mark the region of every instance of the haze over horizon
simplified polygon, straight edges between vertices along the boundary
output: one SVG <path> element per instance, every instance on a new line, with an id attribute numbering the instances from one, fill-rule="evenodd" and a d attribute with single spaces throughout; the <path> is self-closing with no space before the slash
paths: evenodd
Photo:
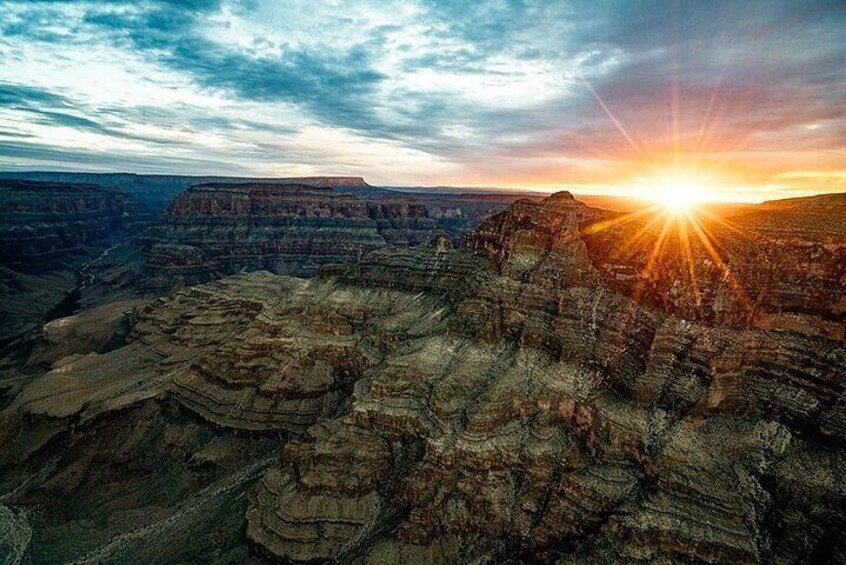
<path id="1" fill-rule="evenodd" d="M 753 201 L 846 190 L 846 4 L 837 0 L 686 3 L 668 0 L 635 5 L 629 2 L 500 2 L 476 6 L 453 2 L 333 2 L 329 4 L 243 0 L 109 2 L 43 0 L 36 2 L 0 1 L 0 170 L 60 170 L 250 176 L 357 175 L 376 185 L 486 186 L 646 196 L 656 182 L 701 184 L 704 199 Z"/>

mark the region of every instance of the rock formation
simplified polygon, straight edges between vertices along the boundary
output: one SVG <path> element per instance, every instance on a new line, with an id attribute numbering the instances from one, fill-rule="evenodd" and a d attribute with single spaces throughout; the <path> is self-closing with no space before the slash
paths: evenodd
<path id="1" fill-rule="evenodd" d="M 70 319 L 67 341 L 46 330 L 40 341 L 62 341 L 62 358 L 55 360 L 33 344 L 29 358 L 7 360 L 7 374 L 16 375 L 49 360 L 52 367 L 13 395 L 0 416 L 0 478 L 10 494 L 0 499 L 0 519 L 9 531 L 31 532 L 25 554 L 58 560 L 190 560 L 200 543 L 208 560 L 247 559 L 242 521 L 253 557 L 288 562 L 423 563 L 606 563 L 610 562 L 811 563 L 845 561 L 846 451 L 846 359 L 841 319 L 831 315 L 828 299 L 796 303 L 797 290 L 782 292 L 791 278 L 738 278 L 742 292 L 768 296 L 760 311 L 801 316 L 808 324 L 763 324 L 760 317 L 718 315 L 685 307 L 696 300 L 665 271 L 644 271 L 638 261 L 611 256 L 614 226 L 629 225 L 560 193 L 540 203 L 520 201 L 479 225 L 455 250 L 444 236 L 412 249 L 386 246 L 355 261 L 323 267 L 318 278 L 307 280 L 255 271 L 184 289 L 127 310 L 117 338 L 92 337 L 82 318 Z M 811 254 L 808 287 L 834 293 L 829 255 Z M 201 209 L 253 210 L 253 202 L 239 193 L 190 203 Z M 721 248 L 723 263 L 711 268 L 739 273 L 736 256 Z M 653 285 L 650 293 L 621 274 L 626 268 Z M 48 511 L 21 520 L 20 509 L 38 505 Z M 659 232 L 628 249 L 654 249 Z M 225 516 L 232 526 L 217 536 L 213 522 Z M 91 508 L 109 519 L 92 527 Z M 813 330 L 813 319 L 832 324 L 828 331 Z M 291 214 L 274 196 L 269 209 Z M 631 241 L 625 228 L 616 236 L 620 245 Z M 236 497 L 255 478 L 246 500 Z M 814 245 L 814 234 L 804 234 L 803 244 Z M 780 240 L 769 238 L 759 245 L 778 246 Z"/>
<path id="2" fill-rule="evenodd" d="M 74 288 L 78 269 L 128 234 L 139 231 L 148 219 L 145 212 L 124 193 L 89 185 L 20 181 L 0 181 L 0 329 L 0 340 L 5 340 L 43 322 L 48 313 L 65 299 L 66 293 Z"/>
<path id="3" fill-rule="evenodd" d="M 657 213 L 613 214 L 600 212 L 582 225 L 582 234 L 592 261 L 603 274 L 609 287 L 687 318 L 700 319 L 714 323 L 777 329 L 790 329 L 843 339 L 846 317 L 846 203 L 843 194 L 787 200 L 750 207 L 735 216 L 725 218 L 706 213 L 676 216 Z"/>
<path id="4" fill-rule="evenodd" d="M 1 181 L 0 186 L 0 262 L 6 266 L 37 265 L 83 252 L 85 248 L 95 245 L 109 238 L 117 230 L 125 227 L 128 222 L 133 220 L 134 205 L 125 194 L 89 185 L 78 185 L 21 181 Z"/>
<path id="5" fill-rule="evenodd" d="M 322 176 L 279 178 L 160 175 L 120 173 L 87 173 L 28 171 L 1 171 L 0 179 L 95 185 L 120 190 L 151 211 L 162 212 L 182 192 L 197 184 L 223 183 L 236 184 L 302 184 L 319 188 L 331 188 L 338 193 L 353 194 L 369 200 L 415 199 L 429 208 L 431 217 L 441 220 L 441 226 L 451 232 L 464 233 L 484 217 L 500 211 L 517 198 L 527 196 L 525 192 L 517 193 L 493 189 L 475 189 L 470 191 L 453 187 L 382 188 L 371 186 L 362 177 L 346 176 Z"/>
<path id="6" fill-rule="evenodd" d="M 154 212 L 161 212 L 183 191 L 196 184 L 245 182 L 281 184 L 304 184 L 324 188 L 346 188 L 358 190 L 369 187 L 362 177 L 336 176 L 301 177 L 297 178 L 257 178 L 206 176 L 158 175 L 127 173 L 89 173 L 32 171 L 2 171 L 0 175 L 0 179 L 93 185 L 111 189 L 117 189 L 127 194 L 144 207 Z"/>
<path id="7" fill-rule="evenodd" d="M 241 184 L 200 184 L 183 193 L 168 209 L 161 224 L 148 230 L 142 245 L 149 258 L 153 286 L 170 286 L 176 281 L 186 284 L 208 281 L 243 269 L 254 270 L 261 269 L 298 276 L 312 276 L 321 265 L 355 259 L 387 244 L 413 246 L 427 240 L 437 232 L 437 224 L 428 217 L 425 206 L 408 199 L 366 201 L 352 194 L 337 194 L 332 189 L 300 184 Z"/>

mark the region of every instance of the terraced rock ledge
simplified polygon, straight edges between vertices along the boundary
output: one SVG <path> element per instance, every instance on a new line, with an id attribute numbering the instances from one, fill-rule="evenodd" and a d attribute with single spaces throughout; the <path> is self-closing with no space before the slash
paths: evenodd
<path id="1" fill-rule="evenodd" d="M 608 218 L 562 193 L 540 203 L 520 200 L 470 233 L 456 250 L 442 237 L 414 249 L 383 247 L 355 261 L 323 267 L 319 278 L 304 280 L 264 272 L 246 273 L 178 291 L 134 308 L 125 341 L 95 352 L 71 351 L 20 392 L 0 415 L 0 475 L 6 485 L 21 485 L 60 445 L 69 446 L 43 482 L 20 487 L 0 503 L 16 508 L 35 504 L 48 495 L 62 498 L 68 518 L 32 522 L 47 533 L 29 544 L 51 547 L 51 556 L 80 557 L 57 541 L 79 523 L 82 482 L 71 473 L 94 450 L 79 439 L 91 430 L 147 419 L 134 432 L 138 445 L 169 446 L 171 461 L 191 462 L 166 472 L 186 489 L 202 469 L 219 479 L 275 453 L 261 469 L 239 509 L 241 524 L 207 547 L 207 554 L 289 562 L 422 563 L 609 563 L 833 563 L 846 561 L 842 532 L 846 523 L 846 351 L 841 333 L 765 324 L 756 316 L 722 317 L 686 308 L 687 299 L 664 303 L 608 275 L 609 261 L 585 228 Z M 773 291 L 758 311 L 820 317 L 842 330 L 842 318 L 828 310 L 828 298 L 798 304 Z M 823 275 L 816 296 L 839 291 L 830 275 Z M 119 555 L 130 561 L 143 554 L 127 550 Z M 105 492 L 115 484 L 96 476 Z M 212 528 L 192 520 L 196 532 Z M 832 265 L 821 256 L 820 273 Z M 187 558 L 174 549 L 169 558 Z"/>

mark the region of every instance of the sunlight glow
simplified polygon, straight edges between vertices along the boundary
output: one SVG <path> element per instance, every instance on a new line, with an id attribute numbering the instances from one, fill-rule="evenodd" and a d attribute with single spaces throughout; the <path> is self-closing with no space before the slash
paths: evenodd
<path id="1" fill-rule="evenodd" d="M 730 267 L 725 255 L 727 238 L 758 239 L 756 233 L 716 213 L 703 203 L 719 201 L 720 192 L 726 185 L 717 173 L 694 168 L 679 170 L 663 169 L 652 174 L 638 177 L 630 191 L 654 202 L 638 210 L 604 219 L 583 228 L 583 233 L 587 236 L 635 223 L 623 245 L 618 246 L 610 255 L 617 261 L 642 261 L 638 279 L 632 291 L 635 303 L 642 301 L 656 280 L 668 275 L 671 266 L 680 262 L 683 267 L 675 284 L 681 284 L 689 288 L 696 302 L 691 306 L 704 318 L 703 301 L 708 286 L 716 280 L 723 281 L 744 312 L 753 312 L 753 302 Z"/>
<path id="2" fill-rule="evenodd" d="M 669 176 L 659 177 L 653 180 L 645 195 L 647 199 L 654 201 L 670 212 L 676 214 L 685 212 L 698 203 L 708 200 L 713 190 L 705 180 L 693 174 L 674 174 Z"/>
<path id="3" fill-rule="evenodd" d="M 694 201 L 686 186 L 682 185 L 674 185 L 666 188 L 666 190 L 662 190 L 660 196 L 660 201 L 662 205 L 672 212 L 677 213 L 682 212 L 688 209 Z"/>

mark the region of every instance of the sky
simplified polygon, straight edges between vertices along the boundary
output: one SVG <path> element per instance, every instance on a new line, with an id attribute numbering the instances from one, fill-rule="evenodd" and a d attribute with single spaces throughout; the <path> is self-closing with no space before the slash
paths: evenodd
<path id="1" fill-rule="evenodd" d="M 695 1 L 659 0 L 487 1 L 274 1 L 268 0 L 0 1 L 0 170 L 63 170 L 251 176 L 360 175 L 376 186 L 474 186 L 638 195 L 657 185 L 687 184 L 714 199 L 759 200 L 824 192 L 846 192 L 846 3 L 842 0 Z"/>

